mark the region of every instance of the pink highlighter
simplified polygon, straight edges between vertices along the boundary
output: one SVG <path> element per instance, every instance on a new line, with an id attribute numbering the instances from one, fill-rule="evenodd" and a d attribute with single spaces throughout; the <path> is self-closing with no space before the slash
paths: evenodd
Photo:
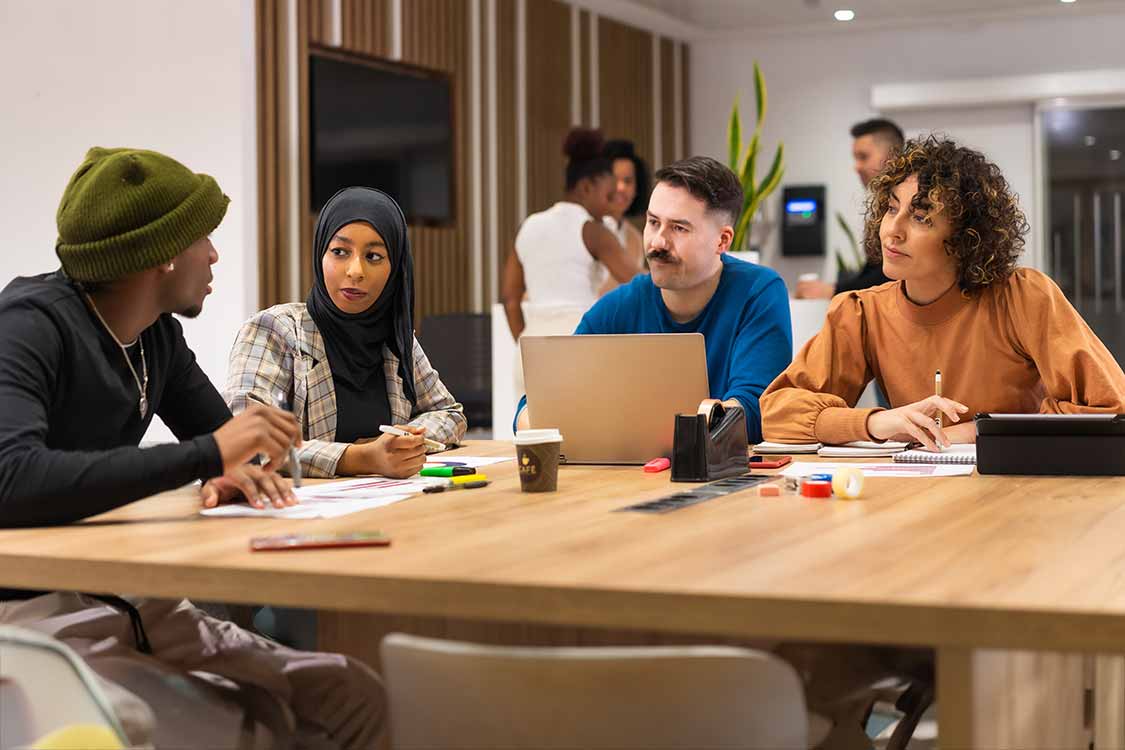
<path id="1" fill-rule="evenodd" d="M 644 463 L 643 471 L 647 473 L 658 473 L 670 469 L 670 459 L 666 457 L 659 457 L 651 460 L 645 464 Z"/>

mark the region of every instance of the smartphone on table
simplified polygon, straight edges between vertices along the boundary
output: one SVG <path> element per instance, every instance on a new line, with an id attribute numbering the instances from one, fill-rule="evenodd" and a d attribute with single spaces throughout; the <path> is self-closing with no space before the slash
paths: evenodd
<path id="1" fill-rule="evenodd" d="M 792 459 L 790 456 L 778 455 L 770 456 L 754 455 L 749 457 L 748 465 L 750 469 L 773 469 L 780 468 L 790 463 Z"/>

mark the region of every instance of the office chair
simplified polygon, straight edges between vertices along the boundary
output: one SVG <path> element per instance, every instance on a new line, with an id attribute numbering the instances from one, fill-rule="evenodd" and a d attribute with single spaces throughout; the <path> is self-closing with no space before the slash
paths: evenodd
<path id="1" fill-rule="evenodd" d="M 32 630 L 10 626 L 0 626 L 0 728 L 0 750 L 31 745 L 53 733 L 80 725 L 88 731 L 104 737 L 107 732 L 124 746 L 127 738 L 92 670 L 68 647 L 59 641 Z"/>
<path id="2" fill-rule="evenodd" d="M 470 428 L 492 428 L 492 416 L 491 316 L 485 314 L 445 314 L 426 317 L 422 322 L 419 339 L 432 365 L 456 400 L 462 404 Z"/>
<path id="3" fill-rule="evenodd" d="M 398 750 L 451 748 L 518 748 L 522 750 L 638 748 L 808 748 L 811 732 L 820 737 L 827 733 L 826 721 L 807 714 L 801 682 L 792 667 L 772 655 L 741 648 L 718 646 L 552 648 L 544 647 L 497 647 L 395 634 L 387 635 L 380 648 L 389 697 L 392 746 Z"/>

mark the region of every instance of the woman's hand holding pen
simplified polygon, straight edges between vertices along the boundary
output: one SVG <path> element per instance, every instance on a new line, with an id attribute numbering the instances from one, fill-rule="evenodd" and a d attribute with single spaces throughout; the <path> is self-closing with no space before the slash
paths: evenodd
<path id="1" fill-rule="evenodd" d="M 955 423 L 960 422 L 961 415 L 968 411 L 968 407 L 955 401 L 935 395 L 914 403 L 893 409 L 873 412 L 867 419 L 867 431 L 874 440 L 892 440 L 915 441 L 932 451 L 939 451 L 955 442 L 949 435 L 955 431 L 959 441 L 964 443 L 962 424 L 945 430 L 936 423 L 934 416 L 941 412 Z"/>
<path id="2" fill-rule="evenodd" d="M 268 462 L 263 468 L 270 472 L 285 464 L 291 446 L 301 446 L 300 426 L 293 414 L 256 403 L 250 403 L 243 412 L 234 417 L 213 433 L 220 452 L 225 473 L 241 466 L 260 454 L 268 456 Z"/>
<path id="3" fill-rule="evenodd" d="M 392 478 L 405 478 L 417 474 L 424 465 L 426 458 L 426 450 L 424 442 L 424 428 L 407 425 L 397 425 L 401 430 L 413 433 L 408 436 L 399 436 L 391 434 L 381 434 L 378 438 L 356 442 L 348 446 L 340 460 L 337 470 L 337 474 L 348 475 L 377 474 Z"/>

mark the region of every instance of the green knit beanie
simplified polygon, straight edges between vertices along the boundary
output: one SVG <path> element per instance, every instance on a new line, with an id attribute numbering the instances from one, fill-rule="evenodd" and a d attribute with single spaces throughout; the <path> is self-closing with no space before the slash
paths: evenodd
<path id="1" fill-rule="evenodd" d="M 96 282 L 112 280 L 166 263 L 217 227 L 225 214 L 229 200 L 211 176 L 194 173 L 174 159 L 153 151 L 122 148 L 109 149 L 96 147 L 89 150 L 84 161 L 71 178 L 63 195 L 57 214 L 58 238 L 56 252 L 67 275 L 76 281 Z"/>

